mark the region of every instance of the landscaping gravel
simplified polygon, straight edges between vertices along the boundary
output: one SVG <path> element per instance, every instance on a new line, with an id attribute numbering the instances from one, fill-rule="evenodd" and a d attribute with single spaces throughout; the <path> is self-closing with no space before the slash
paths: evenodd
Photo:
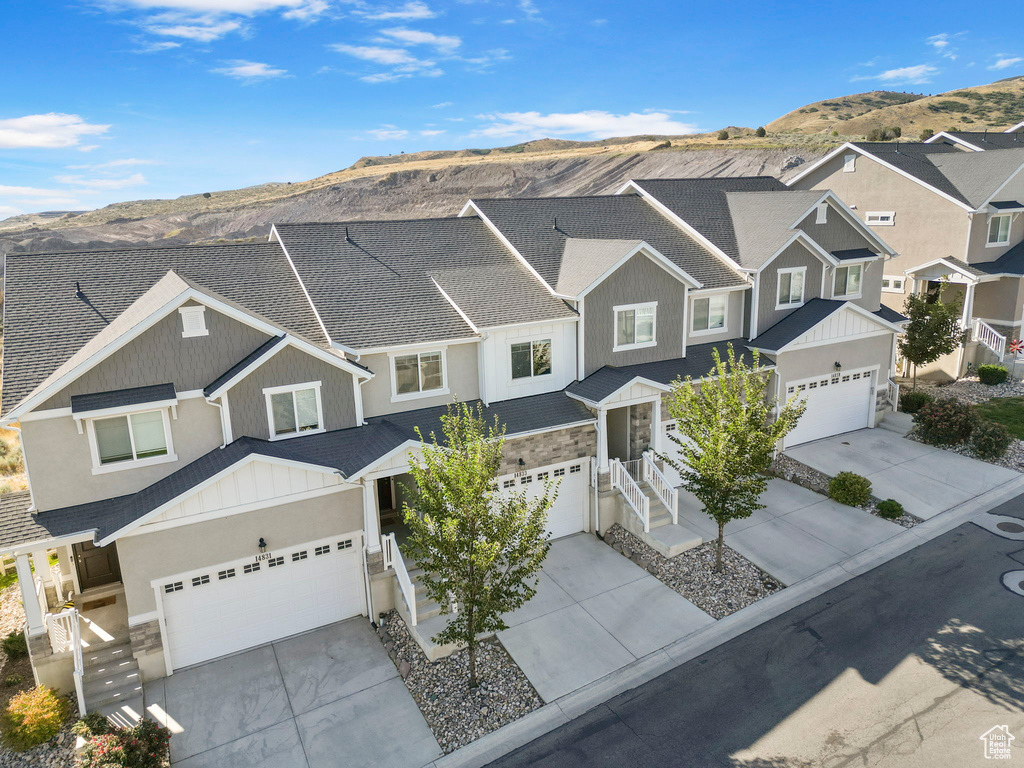
<path id="1" fill-rule="evenodd" d="M 1024 473 L 1024 441 L 1018 440 L 1013 440 L 1008 447 L 1006 454 L 1002 458 L 993 460 L 982 458 L 978 456 L 971 445 L 967 443 L 951 446 L 935 446 L 979 461 L 983 461 L 1019 472 Z M 910 431 L 906 438 L 919 442 L 924 442 L 918 436 L 915 429 Z"/>
<path id="2" fill-rule="evenodd" d="M 475 691 L 468 687 L 468 654 L 464 649 L 430 663 L 410 634 L 403 620 L 394 610 L 381 618 L 378 633 L 441 748 L 447 754 L 541 707 L 544 703 L 526 677 L 495 637 L 489 638 L 478 644 L 476 659 L 477 674 L 480 685 Z"/>
<path id="3" fill-rule="evenodd" d="M 606 532 L 604 540 L 617 551 L 648 570 L 654 576 L 716 619 L 721 619 L 783 588 L 783 584 L 726 545 L 723 549 L 723 573 L 715 572 L 717 542 L 707 542 L 670 558 L 665 557 L 617 524 Z"/>
<path id="4" fill-rule="evenodd" d="M 940 385 L 919 381 L 918 389 L 925 389 L 936 398 L 955 397 L 962 399 L 972 404 L 977 404 L 994 397 L 1011 397 L 1024 396 L 1024 380 L 1010 379 L 999 385 L 986 385 L 981 383 L 977 377 L 964 377 L 952 383 Z"/>

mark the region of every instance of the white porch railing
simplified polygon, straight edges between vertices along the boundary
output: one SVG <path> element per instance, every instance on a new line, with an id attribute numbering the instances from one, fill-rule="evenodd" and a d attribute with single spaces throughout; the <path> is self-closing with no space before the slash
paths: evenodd
<path id="1" fill-rule="evenodd" d="M 890 378 L 887 385 L 887 401 L 893 410 L 894 411 L 898 411 L 899 395 L 899 384 Z"/>
<path id="2" fill-rule="evenodd" d="M 411 626 L 417 626 L 417 616 L 415 587 L 409 573 L 396 541 L 394 532 L 381 537 L 385 568 L 394 568 L 396 578 L 404 600 L 408 608 Z"/>
<path id="3" fill-rule="evenodd" d="M 976 318 L 974 321 L 973 332 L 974 338 L 994 352 L 998 357 L 1001 362 L 1006 349 L 1006 337 L 999 333 L 984 321 Z"/>
<path id="4" fill-rule="evenodd" d="M 83 677 L 84 673 L 84 662 L 81 637 L 79 612 L 74 607 L 55 614 L 46 614 L 45 619 L 52 649 L 54 653 L 73 652 L 73 673 L 79 710 L 83 716 L 86 712 Z"/>
<path id="5" fill-rule="evenodd" d="M 617 459 L 611 459 L 610 474 L 612 487 L 618 489 L 640 519 L 645 532 L 650 532 L 650 505 L 649 498 L 645 495 L 640 487 L 630 474 L 624 463 Z M 634 460 L 638 463 L 643 460 Z"/>
<path id="6" fill-rule="evenodd" d="M 658 497 L 668 510 L 674 524 L 678 524 L 678 514 L 677 503 L 678 491 L 671 484 L 654 461 L 653 455 L 646 451 L 643 455 L 643 478 L 652 488 Z"/>

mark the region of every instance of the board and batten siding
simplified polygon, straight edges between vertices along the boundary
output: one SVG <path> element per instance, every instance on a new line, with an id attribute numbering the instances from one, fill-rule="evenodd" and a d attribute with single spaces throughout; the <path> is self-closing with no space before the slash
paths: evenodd
<path id="1" fill-rule="evenodd" d="M 683 357 L 683 337 L 687 288 L 679 279 L 642 253 L 634 256 L 584 298 L 584 375 L 588 376 L 605 365 L 622 366 Z M 657 302 L 656 321 L 656 345 L 637 349 L 614 352 L 615 334 L 615 306 L 646 303 Z"/>
<path id="2" fill-rule="evenodd" d="M 393 354 L 407 354 L 445 350 L 445 369 L 449 393 L 392 401 L 392 380 L 393 374 L 391 356 L 387 353 L 363 354 L 358 362 L 371 370 L 376 375 L 362 385 L 364 416 L 369 417 L 432 407 L 452 402 L 455 397 L 464 402 L 478 399 L 480 386 L 478 371 L 478 343 L 461 343 L 448 345 L 424 346 L 406 350 L 396 349 Z"/>
<path id="3" fill-rule="evenodd" d="M 566 322 L 547 325 L 527 326 L 491 331 L 480 345 L 482 365 L 484 396 L 488 403 L 562 390 L 576 378 L 576 322 Z M 539 340 L 551 340 L 551 374 L 513 380 L 511 373 L 511 348 L 513 344 Z"/>
<path id="4" fill-rule="evenodd" d="M 329 431 L 356 426 L 355 397 L 352 374 L 295 348 L 288 346 L 270 358 L 228 391 L 229 412 L 234 439 L 244 436 L 266 439 L 270 439 L 269 422 L 266 400 L 263 390 L 267 388 L 295 385 L 311 382 L 321 382 L 320 393 L 325 428 Z"/>
<path id="5" fill-rule="evenodd" d="M 757 335 L 762 334 L 796 309 L 775 310 L 778 296 L 778 270 L 786 268 L 806 266 L 804 289 L 804 302 L 821 297 L 823 261 L 800 242 L 794 242 L 773 261 L 766 265 L 757 278 L 759 282 L 757 294 L 758 298 Z"/>
<path id="6" fill-rule="evenodd" d="M 88 371 L 40 406 L 39 410 L 68 407 L 72 396 L 169 383 L 173 383 L 177 392 L 202 389 L 268 339 L 267 334 L 207 307 L 204 314 L 209 333 L 205 336 L 182 338 L 181 316 L 176 310 Z M 194 306 L 196 302 L 190 302 L 184 306 Z"/>

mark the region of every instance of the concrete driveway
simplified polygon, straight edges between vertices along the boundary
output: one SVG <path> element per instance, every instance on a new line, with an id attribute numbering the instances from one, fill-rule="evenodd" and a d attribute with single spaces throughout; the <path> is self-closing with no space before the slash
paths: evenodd
<path id="1" fill-rule="evenodd" d="M 900 502 L 908 512 L 923 519 L 927 519 L 1018 477 L 1018 472 L 912 441 L 884 429 L 866 429 L 802 445 L 786 451 L 788 455 L 831 476 L 845 470 L 858 473 L 871 480 L 874 495 L 882 499 L 893 498 Z"/>
<path id="2" fill-rule="evenodd" d="M 540 576 L 537 595 L 519 611 L 504 617 L 510 628 L 497 636 L 545 701 L 551 702 L 715 621 L 685 598 L 590 534 L 578 534 L 554 541 Z"/>
<path id="3" fill-rule="evenodd" d="M 441 750 L 382 645 L 366 619 L 359 617 L 179 672 L 144 686 L 146 712 L 172 729 L 171 755 L 174 768 L 207 768 L 250 765 L 265 768 L 304 768 L 401 766 L 420 767 L 441 755 Z"/>
<path id="4" fill-rule="evenodd" d="M 843 505 L 805 488 L 779 479 L 772 479 L 760 501 L 767 506 L 745 519 L 732 522 L 726 526 L 726 544 L 788 586 L 828 568 L 901 532 L 904 528 L 859 509 Z M 680 522 L 697 531 L 708 541 L 717 538 L 717 526 L 711 518 L 701 511 L 701 505 L 691 494 L 680 489 Z"/>

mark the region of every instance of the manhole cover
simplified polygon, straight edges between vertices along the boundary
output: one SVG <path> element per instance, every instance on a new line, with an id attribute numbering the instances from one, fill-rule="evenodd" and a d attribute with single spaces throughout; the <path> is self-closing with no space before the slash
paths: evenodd
<path id="1" fill-rule="evenodd" d="M 1019 589 L 1021 589 L 1023 593 L 1024 591 L 1024 580 L 1022 580 L 1018 585 Z"/>
<path id="2" fill-rule="evenodd" d="M 999 522 L 996 527 L 1002 531 L 1010 533 L 1020 533 L 1024 532 L 1024 525 L 1010 522 Z"/>

